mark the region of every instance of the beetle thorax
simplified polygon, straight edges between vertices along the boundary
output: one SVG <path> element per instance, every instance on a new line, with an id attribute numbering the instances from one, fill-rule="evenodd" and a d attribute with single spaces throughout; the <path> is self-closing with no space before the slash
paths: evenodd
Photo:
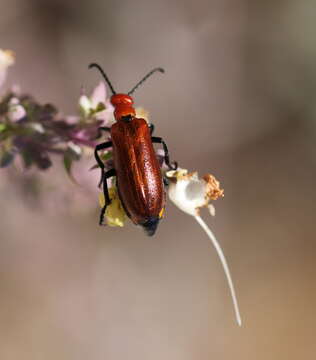
<path id="1" fill-rule="evenodd" d="M 129 115 L 134 116 L 135 116 L 135 110 L 133 106 L 133 101 L 132 97 L 126 94 L 113 94 L 111 98 L 111 103 L 114 107 L 114 115 L 116 120 L 119 121 L 124 117 Z"/>

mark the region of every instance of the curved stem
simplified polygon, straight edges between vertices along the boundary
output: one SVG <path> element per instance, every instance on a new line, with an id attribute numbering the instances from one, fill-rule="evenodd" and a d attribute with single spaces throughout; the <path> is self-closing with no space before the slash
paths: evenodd
<path id="1" fill-rule="evenodd" d="M 228 265 L 226 259 L 222 250 L 215 236 L 201 217 L 197 215 L 198 216 L 193 216 L 206 233 L 211 241 L 216 250 L 222 264 L 228 283 L 231 294 L 232 299 L 236 318 L 238 324 L 240 327 L 242 323 L 238 304 L 236 294 L 233 283 Z"/>

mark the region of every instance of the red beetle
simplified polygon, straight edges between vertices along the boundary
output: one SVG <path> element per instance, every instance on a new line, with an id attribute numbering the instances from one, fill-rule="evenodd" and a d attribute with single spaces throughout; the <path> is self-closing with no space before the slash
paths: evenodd
<path id="1" fill-rule="evenodd" d="M 130 95 L 150 76 L 156 71 L 164 72 L 163 68 L 156 68 L 149 72 L 131 91 L 126 94 L 116 94 L 107 76 L 98 64 L 92 63 L 89 68 L 95 67 L 100 71 L 113 94 L 111 97 L 111 102 L 114 107 L 114 114 L 116 121 L 110 128 L 99 128 L 110 132 L 111 136 L 111 140 L 97 145 L 95 149 L 95 158 L 101 170 L 101 180 L 99 186 L 103 185 L 105 204 L 101 211 L 99 224 L 103 225 L 104 217 L 106 208 L 111 202 L 108 191 L 107 184 L 107 179 L 116 175 L 116 180 L 119 196 L 126 213 L 134 223 L 143 227 L 146 233 L 150 236 L 154 235 L 164 211 L 165 201 L 164 180 L 161 173 L 161 169 L 152 143 L 161 143 L 164 149 L 164 160 L 167 166 L 171 169 L 177 169 L 177 163 L 170 164 L 168 149 L 162 138 L 151 136 L 154 128 L 153 125 L 149 125 L 144 119 L 137 118 L 133 104 L 133 100 Z M 105 172 L 105 167 L 98 153 L 100 151 L 111 147 L 113 148 L 113 152 L 114 168 Z"/>

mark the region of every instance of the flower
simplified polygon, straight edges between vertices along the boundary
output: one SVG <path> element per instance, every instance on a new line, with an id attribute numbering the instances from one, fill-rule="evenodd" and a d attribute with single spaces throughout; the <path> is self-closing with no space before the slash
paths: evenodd
<path id="1" fill-rule="evenodd" d="M 0 70 L 7 69 L 9 66 L 13 65 L 15 61 L 14 54 L 11 50 L 4 50 L 0 49 Z"/>
<path id="2" fill-rule="evenodd" d="M 6 50 L 0 49 L 0 87 L 2 86 L 5 81 L 8 67 L 9 67 L 14 64 L 15 61 L 14 54 L 11 50 Z"/>
<path id="3" fill-rule="evenodd" d="M 101 121 L 101 126 L 110 126 L 114 122 L 113 111 L 113 107 L 109 100 L 106 96 L 106 89 L 105 85 L 102 80 L 95 88 L 92 93 L 90 97 L 87 96 L 83 89 L 83 93 L 79 99 L 79 106 L 84 118 L 88 118 L 93 117 L 96 119 Z"/>
<path id="4" fill-rule="evenodd" d="M 5 167 L 11 164 L 18 155 L 23 159 L 23 167 L 27 169 L 34 165 L 43 171 L 52 165 L 52 155 L 61 156 L 66 170 L 72 180 L 75 180 L 71 173 L 73 162 L 80 159 L 83 153 L 92 152 L 101 135 L 99 128 L 106 122 L 110 121 L 112 110 L 112 106 L 106 98 L 106 92 L 104 83 L 100 83 L 94 90 L 90 98 L 82 95 L 80 101 L 82 109 L 87 109 L 89 104 L 89 117 L 71 116 L 63 116 L 52 104 L 41 104 L 32 97 L 21 93 L 18 88 L 14 88 L 0 99 L 0 167 Z M 7 67 L 13 63 L 12 53 L 0 50 L 0 80 L 1 78 L 1 71 L 5 72 Z"/>
<path id="5" fill-rule="evenodd" d="M 241 325 L 241 318 L 236 295 L 229 268 L 223 252 L 215 236 L 204 221 L 200 216 L 200 209 L 203 207 L 208 207 L 211 215 L 215 215 L 215 210 L 213 206 L 209 204 L 211 200 L 215 200 L 224 196 L 224 191 L 220 188 L 220 184 L 213 175 L 209 174 L 205 175 L 200 179 L 197 172 L 190 173 L 185 169 L 178 168 L 177 170 L 166 171 L 166 176 L 170 181 L 168 192 L 169 197 L 176 206 L 186 213 L 194 217 L 198 223 L 206 233 L 216 250 L 222 264 L 228 283 L 231 294 L 237 322 L 240 327 Z"/>
<path id="6" fill-rule="evenodd" d="M 201 208 L 204 207 L 209 207 L 210 211 L 214 213 L 214 208 L 209 202 L 224 196 L 224 191 L 220 188 L 220 184 L 215 178 L 215 177 L 209 174 L 206 175 L 200 180 L 197 172 L 190 173 L 185 169 L 178 168 L 177 170 L 166 171 L 166 177 L 170 179 L 170 183 L 168 193 L 171 200 L 183 211 L 192 216 L 198 216 Z"/>
<path id="7" fill-rule="evenodd" d="M 9 118 L 11 122 L 17 122 L 23 119 L 26 115 L 26 111 L 24 107 L 20 104 L 20 100 L 16 97 L 12 97 L 9 102 L 8 107 L 8 118 Z"/>
<path id="8" fill-rule="evenodd" d="M 148 123 L 149 121 L 149 113 L 145 108 L 141 107 L 137 107 L 135 110 L 136 114 L 136 117 L 145 119 Z"/>
<path id="9" fill-rule="evenodd" d="M 126 219 L 126 214 L 124 210 L 118 195 L 118 191 L 115 185 L 109 188 L 109 196 L 111 200 L 111 203 L 106 207 L 105 216 L 107 223 L 109 226 L 118 227 L 123 227 Z M 100 193 L 99 198 L 99 203 L 102 208 L 105 204 L 104 194 Z"/>

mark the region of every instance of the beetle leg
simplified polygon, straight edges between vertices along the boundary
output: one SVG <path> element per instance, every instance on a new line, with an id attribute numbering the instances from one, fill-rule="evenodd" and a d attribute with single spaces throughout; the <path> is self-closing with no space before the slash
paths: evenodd
<path id="1" fill-rule="evenodd" d="M 150 130 L 150 134 L 152 135 L 154 131 L 155 127 L 154 124 L 150 123 L 149 122 L 148 126 Z"/>
<path id="2" fill-rule="evenodd" d="M 98 130 L 97 134 L 97 138 L 101 137 L 102 135 L 103 130 L 105 132 L 110 132 L 111 130 L 111 128 L 109 127 L 99 127 Z"/>
<path id="3" fill-rule="evenodd" d="M 106 132 L 110 133 L 111 129 L 111 127 L 100 127 L 97 129 L 97 133 L 95 139 L 99 139 L 102 135 L 103 130 L 105 132 Z"/>
<path id="4" fill-rule="evenodd" d="M 107 141 L 109 142 L 102 143 L 96 146 L 94 152 L 95 158 L 101 170 L 101 176 L 100 181 L 98 185 L 99 189 L 101 187 L 104 177 L 104 164 L 100 157 L 98 153 L 98 151 L 103 150 L 107 148 L 112 147 L 112 141 Z"/>
<path id="5" fill-rule="evenodd" d="M 164 156 L 164 160 L 166 164 L 170 170 L 177 170 L 178 166 L 177 162 L 176 161 L 171 164 L 170 162 L 169 153 L 168 149 L 166 144 L 161 137 L 153 137 L 151 138 L 153 143 L 158 143 L 162 144 L 164 151 L 165 155 Z"/>
<path id="6" fill-rule="evenodd" d="M 110 200 L 107 184 L 107 179 L 111 177 L 116 175 L 115 169 L 112 169 L 103 174 L 103 191 L 105 203 L 101 211 L 99 222 L 99 225 L 103 225 L 105 212 L 108 205 L 111 204 L 111 198 Z"/>

